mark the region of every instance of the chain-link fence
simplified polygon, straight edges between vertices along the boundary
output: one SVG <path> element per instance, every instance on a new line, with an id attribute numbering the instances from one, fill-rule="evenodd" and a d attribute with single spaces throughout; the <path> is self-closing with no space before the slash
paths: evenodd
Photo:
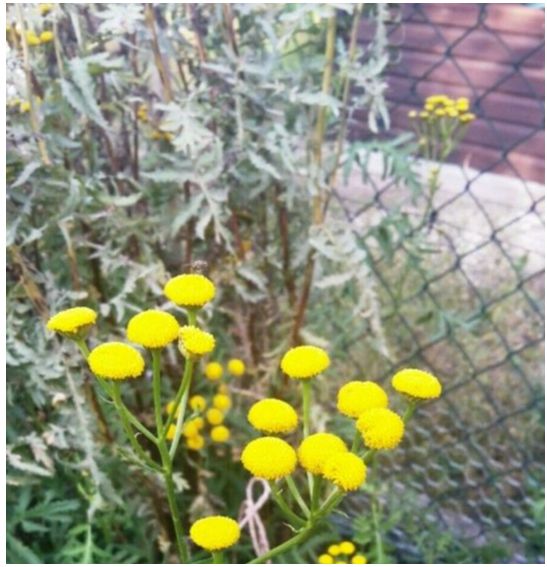
<path id="1" fill-rule="evenodd" d="M 403 458 L 390 457 L 391 489 L 384 496 L 388 538 L 401 562 L 541 562 L 543 558 L 544 413 L 543 354 L 544 341 L 543 186 L 537 183 L 540 154 L 532 167 L 525 142 L 544 136 L 543 96 L 530 81 L 530 61 L 543 58 L 544 38 L 530 34 L 534 42 L 519 43 L 519 54 L 512 52 L 497 5 L 452 6 L 453 18 L 426 5 L 406 5 L 387 34 L 393 44 L 395 67 L 404 56 L 413 34 L 422 33 L 423 45 L 418 77 L 407 71 L 405 96 L 392 90 L 402 82 L 397 74 L 388 91 L 395 123 L 401 126 L 409 108 L 421 106 L 425 96 L 437 93 L 440 86 L 430 78 L 448 61 L 459 70 L 460 78 L 448 86 L 460 97 L 462 83 L 477 116 L 478 134 L 471 130 L 453 164 L 443 166 L 427 233 L 423 237 L 408 231 L 409 223 L 398 222 L 378 228 L 378 219 L 391 219 L 395 210 L 401 211 L 400 219 L 420 216 L 420 203 L 413 203 L 409 189 L 381 176 L 381 167 L 364 182 L 358 175 L 336 191 L 339 204 L 368 254 L 382 308 L 382 323 L 390 350 L 390 360 L 376 354 L 363 339 L 371 334 L 368 326 L 354 331 L 340 327 L 344 347 L 358 374 L 383 377 L 384 382 L 403 365 L 428 368 L 443 379 L 445 390 L 441 399 L 418 413 L 410 429 Z M 474 33 L 484 48 L 474 58 L 492 58 L 493 51 L 508 74 L 488 83 L 477 79 L 475 62 L 468 69 L 458 50 Z M 515 99 L 542 116 L 524 128 L 508 105 L 504 115 L 496 115 L 498 103 Z M 473 148 L 480 146 L 483 135 L 489 152 L 476 156 Z M 501 94 L 494 106 L 487 104 L 494 92 Z M 432 165 L 424 162 L 418 166 L 424 176 Z M 352 505 L 356 516 L 364 503 L 354 500 Z M 509 81 L 515 87 L 508 93 L 499 89 Z M 510 144 L 503 132 L 512 131 L 514 139 Z M 514 151 L 524 144 L 525 151 L 515 158 Z M 497 10 L 494 26 L 488 10 Z M 543 22 L 543 11 L 532 15 Z"/>

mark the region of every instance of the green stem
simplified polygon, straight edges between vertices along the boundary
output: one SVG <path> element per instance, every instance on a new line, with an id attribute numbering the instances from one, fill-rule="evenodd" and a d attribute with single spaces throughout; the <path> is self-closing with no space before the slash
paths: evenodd
<path id="1" fill-rule="evenodd" d="M 276 556 L 284 552 L 289 550 L 293 547 L 300 543 L 304 542 L 312 533 L 314 526 L 309 527 L 304 529 L 288 540 L 259 557 L 249 562 L 248 564 L 258 564 L 263 563 Z"/>
<path id="2" fill-rule="evenodd" d="M 351 448 L 351 452 L 356 453 L 359 448 L 361 440 L 361 436 L 359 430 L 356 429 L 354 437 Z"/>
<path id="3" fill-rule="evenodd" d="M 184 533 L 178 507 L 176 500 L 175 488 L 172 476 L 172 466 L 164 439 L 160 439 L 159 444 L 160 454 L 162 459 L 163 469 L 163 474 L 165 481 L 169 507 L 174 527 L 179 557 L 182 563 L 188 563 L 189 559 L 188 549 L 184 537 Z"/>
<path id="4" fill-rule="evenodd" d="M 213 551 L 212 554 L 213 563 L 216 564 L 224 564 L 224 560 L 223 553 L 222 551 Z"/>
<path id="5" fill-rule="evenodd" d="M 280 509 L 285 515 L 287 519 L 297 526 L 303 527 L 307 522 L 294 513 L 290 508 L 283 498 L 283 497 L 277 487 L 273 481 L 271 480 L 270 485 L 272 496 L 274 500 Z"/>
<path id="6" fill-rule="evenodd" d="M 310 435 L 311 401 L 312 391 L 311 380 L 302 380 L 302 398 L 303 420 L 303 437 L 305 438 Z M 309 472 L 307 472 L 308 485 L 310 497 L 311 499 L 314 491 L 314 476 Z"/>
<path id="7" fill-rule="evenodd" d="M 290 491 L 294 498 L 297 503 L 306 517 L 310 517 L 310 510 L 304 501 L 295 483 L 291 476 L 287 476 L 285 479 Z"/>
<path id="8" fill-rule="evenodd" d="M 182 431 L 192 379 L 194 364 L 193 359 L 189 358 L 186 361 L 184 373 L 181 385 L 182 398 L 177 405 L 175 401 L 175 409 L 173 414 L 179 413 L 178 414 L 175 433 L 169 452 L 171 460 L 174 458 L 180 439 Z M 166 429 L 164 433 L 166 435 L 168 430 Z"/>
<path id="9" fill-rule="evenodd" d="M 312 515 L 318 510 L 321 491 L 322 477 L 317 474 L 314 478 L 314 482 L 311 503 L 311 511 Z"/>
<path id="10" fill-rule="evenodd" d="M 162 470 L 145 452 L 137 440 L 125 413 L 122 408 L 123 404 L 121 397 L 120 388 L 118 383 L 113 383 L 111 389 L 113 402 L 119 415 L 125 433 L 136 455 L 148 466 L 157 472 L 162 472 Z"/>
<path id="11" fill-rule="evenodd" d="M 382 536 L 379 523 L 379 514 L 377 501 L 375 495 L 372 500 L 372 518 L 374 530 L 376 551 L 376 563 L 381 564 L 386 563 L 385 552 L 384 552 Z"/>
<path id="12" fill-rule="evenodd" d="M 85 341 L 85 339 L 81 338 L 77 339 L 75 339 L 75 342 L 85 359 L 87 360 L 90 353 L 90 351 Z"/>
<path id="13" fill-rule="evenodd" d="M 329 496 L 320 509 L 317 514 L 317 519 L 328 515 L 337 504 L 344 498 L 345 495 L 346 494 L 339 489 L 337 487 Z"/>
<path id="14" fill-rule="evenodd" d="M 163 428 L 161 394 L 161 386 L 160 351 L 157 349 L 152 349 L 151 351 L 153 366 L 153 393 L 156 428 L 157 437 L 161 440 L 164 436 Z"/>
<path id="15" fill-rule="evenodd" d="M 405 412 L 402 419 L 405 424 L 408 422 L 413 415 L 417 407 L 415 402 L 411 401 L 409 401 Z"/>

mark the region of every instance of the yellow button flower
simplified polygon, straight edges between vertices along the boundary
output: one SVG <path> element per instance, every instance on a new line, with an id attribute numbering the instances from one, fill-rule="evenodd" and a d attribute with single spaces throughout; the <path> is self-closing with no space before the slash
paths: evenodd
<path id="1" fill-rule="evenodd" d="M 367 447 L 371 449 L 392 449 L 398 446 L 402 439 L 404 432 L 404 423 L 400 416 L 391 410 L 383 408 L 374 408 L 364 412 L 359 418 L 356 423 L 357 428 L 360 432 Z"/>
<path id="2" fill-rule="evenodd" d="M 226 412 L 231 406 L 231 400 L 229 396 L 222 394 L 218 394 L 213 397 L 213 406 L 221 411 Z"/>
<path id="3" fill-rule="evenodd" d="M 54 40 L 54 35 L 52 31 L 44 31 L 40 34 L 39 38 L 41 43 L 48 43 Z"/>
<path id="4" fill-rule="evenodd" d="M 165 407 L 165 409 L 166 413 L 170 415 L 171 414 L 175 411 L 175 401 L 170 401 Z M 180 406 L 176 408 L 176 412 L 175 417 L 179 417 L 178 416 L 180 412 Z"/>
<path id="5" fill-rule="evenodd" d="M 132 317 L 127 325 L 126 334 L 128 340 L 150 349 L 162 348 L 166 346 L 177 339 L 179 331 L 179 324 L 174 316 L 164 311 L 151 309 L 140 313 Z"/>
<path id="6" fill-rule="evenodd" d="M 197 417 L 187 421 L 184 425 L 182 431 L 183 435 L 188 438 L 194 437 L 199 435 L 200 431 L 204 426 L 204 421 L 202 417 Z"/>
<path id="7" fill-rule="evenodd" d="M 341 387 L 338 393 L 337 405 L 338 409 L 341 413 L 350 417 L 356 418 L 366 410 L 376 407 L 387 407 L 388 403 L 388 397 L 384 390 L 377 384 L 371 381 L 351 381 Z"/>
<path id="8" fill-rule="evenodd" d="M 29 101 L 21 101 L 19 105 L 19 112 L 23 114 L 30 111 L 31 105 Z"/>
<path id="9" fill-rule="evenodd" d="M 210 408 L 206 413 L 206 418 L 208 422 L 212 425 L 220 425 L 224 420 L 224 416 L 223 412 L 216 408 Z"/>
<path id="10" fill-rule="evenodd" d="M 216 291 L 213 282 L 206 277 L 200 274 L 183 274 L 170 279 L 164 287 L 164 293 L 173 303 L 186 308 L 197 308 L 202 307 L 213 299 Z"/>
<path id="11" fill-rule="evenodd" d="M 334 557 L 335 557 L 341 554 L 341 551 L 339 545 L 335 544 L 333 544 L 328 547 L 328 553 Z"/>
<path id="12" fill-rule="evenodd" d="M 290 349 L 283 357 L 281 361 L 281 368 L 289 377 L 297 379 L 306 379 L 314 377 L 328 368 L 330 364 L 330 360 L 327 352 L 320 348 L 314 346 L 306 345 Z"/>
<path id="13" fill-rule="evenodd" d="M 367 558 L 363 555 L 361 554 L 357 554 L 352 557 L 351 562 L 353 564 L 367 564 L 368 562 Z"/>
<path id="14" fill-rule="evenodd" d="M 298 449 L 298 459 L 302 467 L 306 470 L 314 474 L 321 474 L 326 461 L 334 454 L 347 452 L 348 450 L 344 441 L 339 437 L 333 434 L 327 433 L 316 433 L 305 438 L 300 445 Z"/>
<path id="15" fill-rule="evenodd" d="M 29 46 L 36 46 L 41 44 L 40 39 L 33 31 L 29 30 L 27 30 L 25 34 L 26 41 Z"/>
<path id="16" fill-rule="evenodd" d="M 209 362 L 205 367 L 204 373 L 207 378 L 212 381 L 217 381 L 221 379 L 223 374 L 223 369 L 221 364 L 217 362 Z"/>
<path id="17" fill-rule="evenodd" d="M 296 453 L 290 445 L 281 439 L 274 437 L 263 437 L 251 441 L 244 449 L 241 456 L 243 467 L 256 477 L 268 480 L 275 480 L 289 475 L 294 471 L 297 461 Z"/>
<path id="18" fill-rule="evenodd" d="M 366 467 L 363 461 L 357 456 L 350 452 L 333 454 L 325 463 L 323 469 L 323 476 L 344 491 L 351 491 L 356 490 L 364 483 L 366 476 Z M 341 546 L 340 546 L 341 553 L 345 553 Z"/>
<path id="19" fill-rule="evenodd" d="M 91 309 L 86 307 L 74 307 L 60 312 L 50 318 L 47 323 L 47 328 L 52 331 L 58 332 L 70 337 L 80 336 L 91 326 L 95 324 L 97 317 L 97 313 Z"/>
<path id="20" fill-rule="evenodd" d="M 233 519 L 223 516 L 211 516 L 195 521 L 190 528 L 190 537 L 195 544 L 209 551 L 216 551 L 228 548 L 234 545 L 240 539 L 240 529 L 238 523 Z"/>
<path id="21" fill-rule="evenodd" d="M 244 374 L 246 369 L 245 365 L 243 361 L 239 359 L 233 358 L 228 361 L 227 367 L 230 374 L 236 377 L 240 377 Z"/>
<path id="22" fill-rule="evenodd" d="M 121 380 L 129 378 L 135 378 L 139 376 L 143 373 L 145 365 L 142 355 L 134 348 L 126 344 L 119 342 L 108 342 L 100 345 L 93 349 L 89 355 L 88 360 L 89 367 L 94 374 L 105 379 Z"/>
<path id="23" fill-rule="evenodd" d="M 352 541 L 343 541 L 339 544 L 340 548 L 340 549 L 343 554 L 350 555 L 354 553 L 356 548 Z"/>
<path id="24" fill-rule="evenodd" d="M 196 412 L 202 412 L 205 408 L 207 404 L 207 403 L 204 397 L 200 395 L 195 395 L 190 398 L 189 403 L 191 409 Z"/>
<path id="25" fill-rule="evenodd" d="M 43 3 L 38 5 L 38 9 L 41 15 L 45 16 L 46 15 L 51 11 L 53 10 L 54 6 L 54 4 L 48 3 Z"/>
<path id="26" fill-rule="evenodd" d="M 270 398 L 256 402 L 250 409 L 248 415 L 248 420 L 253 427 L 262 432 L 272 434 L 286 434 L 295 430 L 298 424 L 298 417 L 296 412 L 292 406 L 281 400 Z"/>
<path id="27" fill-rule="evenodd" d="M 186 447 L 191 450 L 195 451 L 199 451 L 203 448 L 205 444 L 205 440 L 203 436 L 199 435 L 194 435 L 196 436 L 188 437 L 186 440 Z"/>
<path id="28" fill-rule="evenodd" d="M 223 425 L 219 425 L 212 428 L 210 434 L 212 440 L 217 443 L 222 443 L 227 442 L 230 438 L 230 431 L 227 427 Z"/>
<path id="29" fill-rule="evenodd" d="M 328 554 L 323 554 L 318 557 L 318 563 L 321 564 L 332 564 L 335 562 L 334 561 L 332 556 Z"/>
<path id="30" fill-rule="evenodd" d="M 438 398 L 442 392 L 442 387 L 438 379 L 433 375 L 421 370 L 415 369 L 405 369 L 396 373 L 392 379 L 392 386 L 397 391 L 418 400 L 425 400 Z"/>
<path id="31" fill-rule="evenodd" d="M 215 340 L 213 335 L 194 326 L 187 325 L 180 328 L 179 333 L 179 349 L 184 356 L 202 356 L 211 352 L 215 346 Z"/>

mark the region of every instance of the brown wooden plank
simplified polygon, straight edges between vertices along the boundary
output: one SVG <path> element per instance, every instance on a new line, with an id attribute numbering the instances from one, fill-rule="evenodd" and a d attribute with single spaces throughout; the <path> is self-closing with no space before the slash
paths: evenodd
<path id="1" fill-rule="evenodd" d="M 542 98 L 545 94 L 545 70 L 541 68 L 520 67 L 517 71 L 513 66 L 463 57 L 454 57 L 446 58 L 437 54 L 401 49 L 400 60 L 389 67 L 388 74 L 410 78 L 424 78 L 436 82 L 455 85 L 471 83 L 482 91 L 494 88 L 499 92 L 515 94 L 537 98 Z"/>
<path id="2" fill-rule="evenodd" d="M 408 22 L 393 27 L 389 35 L 390 44 L 396 47 L 402 47 L 428 53 L 452 54 L 475 59 L 479 56 L 482 61 L 492 61 L 504 64 L 516 64 L 539 68 L 544 68 L 544 41 L 534 36 L 509 34 L 499 34 L 478 28 L 471 29 L 442 26 L 435 27 L 427 23 Z M 360 42 L 369 42 L 374 36 L 374 27 L 366 20 L 361 23 L 358 36 Z"/>
<path id="3" fill-rule="evenodd" d="M 437 24 L 442 24 L 452 26 L 467 27 L 481 24 L 481 7 L 484 6 L 484 25 L 493 30 L 518 34 L 533 35 L 540 38 L 544 37 L 545 21 L 545 15 L 544 10 L 516 4 L 490 4 L 486 5 L 442 3 L 443 4 L 406 4 L 402 6 L 402 13 L 403 21 L 421 21 L 428 20 Z"/>
<path id="4" fill-rule="evenodd" d="M 507 122 L 541 128 L 544 120 L 544 109 L 541 101 L 503 93 L 493 92 L 474 92 L 469 86 L 457 85 L 448 85 L 431 81 L 420 81 L 416 84 L 413 80 L 402 77 L 388 76 L 387 81 L 389 87 L 386 94 L 388 99 L 395 102 L 404 103 L 419 107 L 427 96 L 442 93 L 452 97 L 468 97 L 473 105 L 479 99 L 480 109 L 479 114 L 485 118 L 496 119 Z M 482 98 L 477 99 L 477 95 Z"/>

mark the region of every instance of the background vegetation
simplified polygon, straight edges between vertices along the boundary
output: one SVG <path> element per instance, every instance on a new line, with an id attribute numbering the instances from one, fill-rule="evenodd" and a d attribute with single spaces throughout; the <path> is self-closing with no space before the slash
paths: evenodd
<path id="1" fill-rule="evenodd" d="M 50 337 L 42 324 L 52 312 L 77 303 L 92 306 L 101 313 L 101 337 L 121 337 L 130 315 L 148 306 L 163 307 L 161 288 L 170 275 L 202 268 L 221 291 L 206 324 L 220 338 L 216 358 L 222 362 L 235 355 L 246 361 L 249 373 L 234 391 L 235 406 L 229 414 L 235 440 L 227 447 L 208 447 L 201 456 L 180 461 L 180 482 L 191 485 L 182 497 L 190 518 L 212 510 L 237 516 L 247 477 L 238 463 L 238 450 L 250 434 L 244 415 L 254 397 L 288 390 L 278 374 L 278 357 L 289 345 L 304 340 L 329 347 L 340 380 L 325 388 L 313 412 L 318 426 L 332 415 L 332 394 L 342 381 L 355 377 L 382 379 L 402 360 L 430 365 L 448 385 L 466 381 L 475 363 L 506 356 L 494 328 L 536 340 L 541 331 L 534 324 L 515 325 L 515 312 L 526 322 L 526 301 L 520 297 L 488 308 L 477 304 L 458 272 L 433 295 L 415 295 L 452 257 L 446 241 L 430 238 L 426 184 L 413 158 L 417 153 L 412 136 L 377 138 L 389 125 L 382 74 L 389 61 L 385 24 L 392 15 L 385 5 L 266 5 L 76 5 L 8 6 L 8 127 L 7 132 L 8 238 L 7 341 L 8 363 L 8 561 L 15 562 L 153 562 L 172 560 L 172 533 L 160 482 L 125 461 L 107 407 L 96 393 L 73 346 Z M 491 429 L 484 398 L 490 385 L 479 376 L 420 419 L 402 460 L 386 462 L 393 474 L 385 478 L 383 525 L 394 561 L 493 561 L 510 559 L 517 549 L 535 558 L 541 552 L 542 476 L 541 362 L 537 351 L 513 352 L 504 365 L 493 368 L 504 407 L 517 411 L 535 399 L 534 411 L 520 415 L 518 424 Z M 356 169 L 367 182 L 371 156 L 380 156 L 386 177 L 402 188 L 422 214 L 412 217 L 403 206 L 370 208 L 358 225 L 347 220 L 348 205 L 335 194 Z M 503 470 L 512 468 L 511 452 L 525 450 L 527 467 L 518 478 L 518 486 L 480 477 L 482 436 L 487 435 Z M 358 540 L 372 562 L 375 554 L 368 525 L 359 511 L 368 505 L 366 492 L 347 505 L 348 517 L 337 517 L 336 532 Z M 445 526 L 426 513 L 420 525 L 407 522 L 419 506 L 427 506 L 468 481 L 477 482 Z M 468 517 L 502 526 L 503 541 L 496 545 L 489 535 L 470 546 L 463 521 Z M 517 527 L 519 539 L 501 525 L 499 502 L 506 498 L 530 520 Z M 314 561 L 316 551 L 337 537 L 334 532 L 322 534 L 287 560 Z M 151 418 L 147 383 L 135 387 L 132 407 L 144 421 Z M 348 123 L 358 120 L 363 109 L 370 137 L 353 142 L 347 141 Z M 374 24 L 375 36 L 363 51 L 355 42 L 362 17 Z M 531 395 L 514 388 L 514 364 L 532 378 Z M 415 339 L 434 342 L 427 356 L 413 357 Z M 173 350 L 169 375 L 175 390 L 180 370 Z M 484 281 L 482 293 L 499 293 L 504 272 L 493 286 Z M 540 291 L 526 282 L 524 289 L 535 302 Z M 472 450 L 460 444 L 473 431 Z M 271 537 L 284 526 L 272 520 Z M 402 490 L 399 482 L 411 470 Z"/>

